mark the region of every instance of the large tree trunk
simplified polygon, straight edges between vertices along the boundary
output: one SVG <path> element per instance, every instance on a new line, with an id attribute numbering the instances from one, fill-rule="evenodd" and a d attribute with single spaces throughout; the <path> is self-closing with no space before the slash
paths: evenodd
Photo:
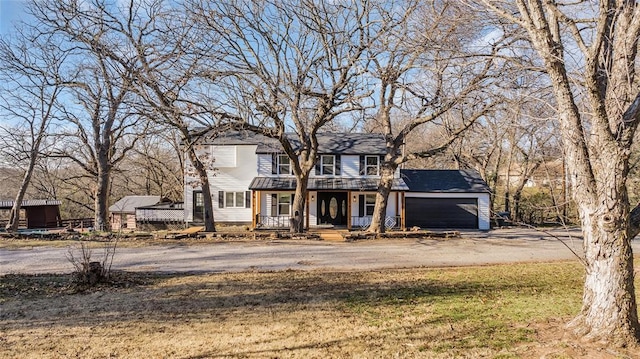
<path id="1" fill-rule="evenodd" d="M 625 346 L 629 343 L 636 342 L 639 334 L 638 322 L 634 292 L 632 251 L 628 234 L 624 229 L 625 225 L 620 218 L 614 219 L 608 214 L 600 213 L 588 216 L 583 220 L 583 226 L 590 226 L 584 231 L 585 255 L 587 264 L 583 298 L 583 306 L 580 314 L 570 325 L 575 327 L 578 334 L 588 339 L 612 338 L 615 345 Z"/>
<path id="2" fill-rule="evenodd" d="M 568 169 L 570 174 L 574 199 L 578 207 L 583 231 L 586 269 L 582 312 L 572 323 L 579 333 L 588 339 L 593 339 L 623 346 L 638 342 L 638 321 L 635 294 L 633 287 L 633 260 L 630 245 L 631 236 L 628 198 L 626 187 L 626 178 L 628 174 L 629 151 L 624 143 L 612 136 L 604 118 L 594 116 L 590 138 L 585 135 L 582 119 L 571 92 L 571 86 L 564 64 L 547 53 L 543 54 L 558 104 L 560 122 Z M 534 40 L 540 49 L 544 40 L 539 38 Z M 625 123 L 624 118 L 610 118 L 617 123 Z M 592 102 L 592 108 L 601 109 L 600 105 Z"/>
<path id="3" fill-rule="evenodd" d="M 107 171 L 101 169 L 98 172 L 94 211 L 95 229 L 99 231 L 107 231 L 110 229 L 108 217 L 108 206 L 107 206 L 109 194 L 109 175 Z"/>
<path id="4" fill-rule="evenodd" d="M 24 175 L 19 189 L 16 195 L 14 203 L 9 215 L 9 220 L 6 226 L 6 230 L 10 232 L 16 232 L 19 226 L 20 212 L 22 202 L 27 189 L 31 180 L 36 161 L 37 151 L 32 151 L 28 167 Z M 39 148 L 39 142 L 38 145 Z"/>
<path id="5" fill-rule="evenodd" d="M 636 342 L 640 335 L 635 295 L 633 255 L 630 242 L 636 234 L 631 228 L 627 189 L 625 183 L 626 163 L 624 154 L 620 154 L 616 161 L 611 161 L 615 156 L 603 156 L 609 160 L 601 162 L 596 171 L 600 174 L 598 184 L 598 195 L 594 203 L 589 203 L 584 200 L 578 202 L 581 222 L 583 228 L 586 269 L 582 309 L 580 314 L 571 324 L 579 334 L 588 339 L 604 340 L 602 338 L 612 341 L 614 345 L 623 346 Z"/>
<path id="6" fill-rule="evenodd" d="M 308 184 L 309 174 L 307 173 L 296 177 L 297 183 L 294 199 L 292 205 L 292 209 L 290 225 L 290 231 L 293 233 L 304 233 L 306 199 L 308 190 Z"/>
<path id="7" fill-rule="evenodd" d="M 5 229 L 9 232 L 16 232 L 19 226 L 20 212 L 22 202 L 27 188 L 30 181 L 32 171 L 28 170 L 25 174 L 22 182 L 9 215 L 9 220 L 7 225 Z"/>
<path id="8" fill-rule="evenodd" d="M 391 192 L 393 182 L 394 174 L 398 166 L 385 160 L 381 167 L 381 176 L 376 195 L 376 203 L 371 223 L 367 231 L 374 233 L 384 233 L 386 229 L 385 226 L 387 211 L 388 198 Z"/>
<path id="9" fill-rule="evenodd" d="M 201 184 L 204 206 L 204 227 L 206 232 L 215 232 L 216 230 L 211 192 L 207 170 L 202 162 L 198 157 L 193 146 L 190 146 L 187 152 L 190 160 L 198 175 Z"/>

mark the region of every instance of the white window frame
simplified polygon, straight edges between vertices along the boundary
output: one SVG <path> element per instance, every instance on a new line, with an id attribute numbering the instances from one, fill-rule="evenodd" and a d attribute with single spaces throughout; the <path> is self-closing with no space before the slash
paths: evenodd
<path id="1" fill-rule="evenodd" d="M 321 155 L 320 158 L 320 175 L 326 175 L 331 176 L 335 175 L 336 171 L 336 157 L 333 155 Z M 324 161 L 325 158 L 331 158 L 332 160 L 331 164 L 325 164 Z M 325 173 L 325 168 L 331 168 L 331 173 Z"/>
<path id="2" fill-rule="evenodd" d="M 246 204 L 245 200 L 246 200 L 244 191 L 232 191 L 226 192 L 225 190 L 224 194 L 225 198 L 224 205 L 225 203 L 225 208 L 245 208 Z M 239 197 L 237 196 L 241 196 L 241 201 L 238 201 Z"/>
<path id="3" fill-rule="evenodd" d="M 276 158 L 277 158 L 277 173 L 279 174 L 286 175 L 290 175 L 293 173 L 292 168 L 291 159 L 285 154 L 278 154 Z M 285 166 L 289 167 L 288 168 L 288 171 L 284 171 L 280 170 Z"/>
<path id="4" fill-rule="evenodd" d="M 289 193 L 278 193 L 277 198 L 278 204 L 277 202 L 277 207 L 278 215 L 281 216 L 290 216 L 291 214 L 291 209 L 292 203 L 291 199 L 292 195 Z M 287 213 L 283 213 L 285 208 Z"/>
<path id="5" fill-rule="evenodd" d="M 376 194 L 365 194 L 364 215 L 367 216 L 372 216 L 374 212 L 376 198 Z"/>
<path id="6" fill-rule="evenodd" d="M 365 176 L 379 176 L 380 174 L 380 160 L 379 156 L 365 156 L 364 161 L 365 169 L 364 174 L 365 172 Z M 374 157 L 376 162 L 375 166 L 368 163 L 368 159 L 369 159 Z M 375 169 L 375 174 L 371 174 L 369 173 L 369 169 Z"/>

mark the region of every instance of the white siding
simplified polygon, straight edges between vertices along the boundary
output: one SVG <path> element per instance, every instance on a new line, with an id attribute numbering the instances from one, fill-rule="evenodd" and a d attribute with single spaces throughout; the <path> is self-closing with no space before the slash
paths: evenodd
<path id="1" fill-rule="evenodd" d="M 257 170 L 258 176 L 274 176 L 272 173 L 272 155 L 270 154 L 258 154 L 257 157 Z"/>
<path id="2" fill-rule="evenodd" d="M 341 176 L 321 176 L 324 177 L 350 177 L 348 178 L 360 177 L 359 170 L 360 172 L 360 166 L 359 155 L 341 155 Z M 277 175 L 272 174 L 272 154 L 258 154 L 257 156 L 258 176 L 267 177 L 272 177 Z M 394 175 L 395 179 L 400 177 L 400 168 L 399 167 Z M 311 169 L 310 177 L 320 177 L 315 175 L 315 169 Z M 378 176 L 371 176 L 378 179 Z"/>
<path id="3" fill-rule="evenodd" d="M 240 145 L 234 147 L 235 151 L 221 151 L 218 153 L 224 153 L 231 156 L 235 153 L 235 157 L 234 161 L 228 160 L 217 159 L 227 165 L 235 161 L 236 167 L 217 167 L 216 163 L 212 164 L 217 170 L 209 172 L 209 179 L 214 210 L 214 218 L 216 222 L 252 222 L 252 213 L 251 208 L 219 208 L 219 191 L 228 192 L 244 192 L 249 191 L 249 186 L 254 177 L 258 175 L 257 167 L 258 159 L 255 153 L 257 145 Z M 190 177 L 190 173 L 187 169 L 185 176 L 185 191 L 184 195 L 185 217 L 186 221 L 193 222 L 193 191 L 201 189 L 199 186 L 191 184 Z M 187 166 L 191 167 L 187 160 Z"/>
<path id="4" fill-rule="evenodd" d="M 396 194 L 399 200 L 400 198 L 400 192 L 392 192 L 389 194 L 386 213 L 387 216 L 394 216 L 399 215 L 402 211 L 401 204 L 398 208 L 398 211 L 396 211 L 396 201 L 397 203 Z M 359 205 L 360 195 L 373 194 L 377 192 L 351 192 L 351 216 L 359 216 Z M 355 196 L 355 203 L 353 200 L 353 196 Z"/>
<path id="5" fill-rule="evenodd" d="M 214 161 L 213 163 L 216 168 L 221 168 L 225 167 L 230 168 L 236 167 L 237 156 L 236 151 L 238 146 L 212 146 Z"/>
<path id="6" fill-rule="evenodd" d="M 341 158 L 341 169 L 342 177 L 359 177 L 359 156 L 355 155 L 342 155 Z"/>
<path id="7" fill-rule="evenodd" d="M 490 230 L 490 209 L 491 211 L 490 202 L 490 195 L 486 193 L 479 194 L 478 200 L 479 230 Z"/>
<path id="8" fill-rule="evenodd" d="M 371 221 L 372 216 L 367 216 L 359 217 L 360 199 L 360 195 L 375 194 L 375 192 L 351 192 L 351 198 L 349 199 L 351 202 L 351 209 L 350 220 L 354 218 L 355 223 L 352 223 L 353 228 L 357 228 L 361 227 L 360 224 L 366 224 L 368 225 Z M 400 216 L 402 212 L 402 208 L 401 195 L 399 192 L 391 192 L 389 195 L 387 204 L 386 215 L 387 218 L 391 217 Z M 396 203 L 398 203 L 397 210 L 396 209 Z M 398 227 L 401 223 L 397 223 Z M 353 200 L 355 195 L 355 201 Z"/>
<path id="9" fill-rule="evenodd" d="M 315 191 L 310 191 L 309 196 L 309 226 L 312 227 L 317 226 L 318 221 L 317 214 L 317 205 L 318 207 L 317 198 L 317 192 Z"/>
<path id="10" fill-rule="evenodd" d="M 426 193 L 406 192 L 406 197 L 421 198 L 476 198 L 478 202 L 478 229 L 483 230 L 490 230 L 490 197 L 488 193 Z"/>
<path id="11" fill-rule="evenodd" d="M 244 145 L 242 146 L 232 146 L 236 148 L 236 167 L 220 168 L 209 176 L 210 187 L 212 192 L 214 211 L 214 217 L 217 222 L 252 222 L 252 212 L 251 208 L 219 208 L 219 192 L 244 192 L 249 191 L 249 186 L 254 177 L 258 175 L 256 164 L 258 160 L 256 153 L 256 145 Z"/>

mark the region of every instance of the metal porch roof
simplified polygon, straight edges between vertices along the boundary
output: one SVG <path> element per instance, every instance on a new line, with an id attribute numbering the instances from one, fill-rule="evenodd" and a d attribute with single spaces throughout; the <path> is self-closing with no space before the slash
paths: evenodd
<path id="1" fill-rule="evenodd" d="M 377 190 L 379 182 L 378 178 L 347 178 L 340 177 L 336 178 L 309 178 L 308 190 L 341 190 L 364 191 L 373 191 Z M 295 190 L 296 186 L 296 179 L 293 177 L 255 177 L 248 188 L 254 190 Z M 394 179 L 391 190 L 396 191 L 407 191 L 409 188 L 402 179 Z"/>

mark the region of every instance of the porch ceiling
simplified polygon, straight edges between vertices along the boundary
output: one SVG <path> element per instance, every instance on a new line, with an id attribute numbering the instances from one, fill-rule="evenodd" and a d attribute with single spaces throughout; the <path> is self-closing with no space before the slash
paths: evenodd
<path id="1" fill-rule="evenodd" d="M 375 178 L 310 178 L 308 186 L 308 190 L 340 190 L 363 191 L 374 191 L 378 189 L 379 179 Z M 296 179 L 292 177 L 283 178 L 281 177 L 255 177 L 248 188 L 254 190 L 295 190 L 296 184 Z M 391 188 L 394 191 L 407 191 L 408 187 L 402 179 L 394 179 Z"/>

